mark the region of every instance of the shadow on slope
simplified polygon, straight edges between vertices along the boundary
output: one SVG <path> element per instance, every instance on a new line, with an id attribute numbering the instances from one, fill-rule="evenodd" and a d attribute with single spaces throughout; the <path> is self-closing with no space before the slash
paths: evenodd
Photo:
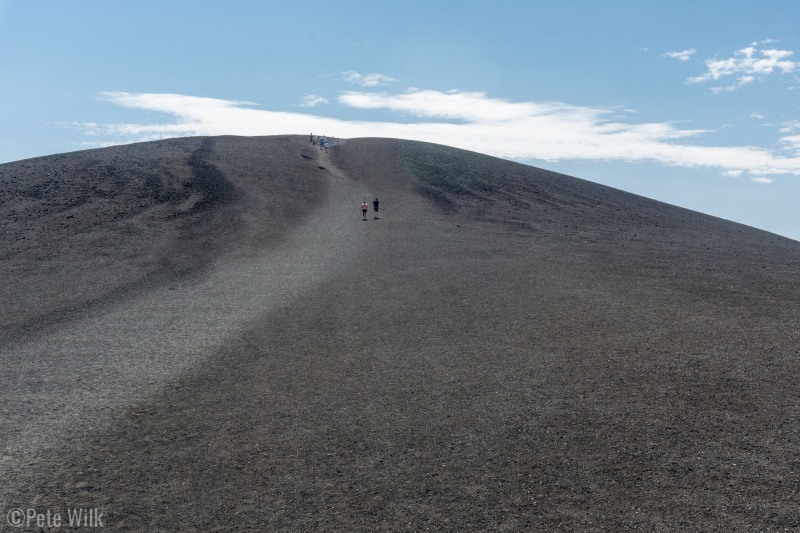
<path id="1" fill-rule="evenodd" d="M 635 236 L 641 238 L 653 232 L 653 236 L 675 230 L 707 238 L 728 238 L 732 235 L 749 240 L 762 240 L 766 238 L 765 232 L 581 179 L 510 161 L 451 147 L 422 142 L 375 138 L 349 140 L 335 154 L 338 164 L 355 178 L 369 183 L 375 190 L 415 192 L 428 200 L 443 213 L 463 216 L 556 236 L 561 239 L 571 236 L 609 238 L 616 241 Z M 791 240 L 772 235 L 768 241 Z"/>
<path id="2" fill-rule="evenodd" d="M 131 294 L 145 287 L 174 282 L 199 274 L 220 254 L 266 246 L 283 235 L 288 224 L 303 215 L 287 199 L 298 197 L 309 211 L 323 199 L 326 188 L 323 172 L 313 163 L 297 156 L 304 151 L 313 152 L 296 137 L 251 138 L 218 137 L 174 139 L 49 156 L 0 165 L 2 243 L 0 259 L 0 275 L 4 280 L 4 309 L 0 318 L 1 338 L 8 339 Z"/>
<path id="3" fill-rule="evenodd" d="M 334 154 L 338 165 L 354 178 L 365 182 L 391 205 L 391 197 L 411 194 L 422 198 L 446 220 L 458 225 L 480 224 L 504 234 L 516 234 L 531 243 L 547 243 L 561 247 L 565 256 L 586 257 L 589 265 L 596 265 L 598 277 L 608 275 L 611 265 L 621 279 L 639 278 L 656 285 L 666 283 L 681 287 L 686 292 L 705 290 L 711 295 L 741 300 L 741 294 L 779 296 L 780 287 L 800 269 L 800 243 L 777 235 L 577 178 L 477 153 L 429 143 L 371 138 L 349 140 Z"/>

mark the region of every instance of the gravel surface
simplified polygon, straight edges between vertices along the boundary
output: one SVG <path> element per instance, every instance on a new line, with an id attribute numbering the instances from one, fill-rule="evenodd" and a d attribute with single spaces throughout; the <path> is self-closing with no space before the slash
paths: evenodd
<path id="1" fill-rule="evenodd" d="M 790 531 L 800 529 L 800 391 L 795 381 L 800 359 L 800 243 L 577 179 L 447 147 L 386 139 L 352 139 L 324 153 L 303 137 L 238 138 L 176 139 L 0 165 L 4 202 L 4 300 L 0 385 L 0 501 L 24 509 L 99 508 L 107 529 L 129 531 L 472 531 Z M 361 221 L 358 204 L 381 197 L 381 217 Z M 83 225 L 53 231 L 58 221 L 77 208 Z M 77 207 L 68 199 L 104 189 Z"/>

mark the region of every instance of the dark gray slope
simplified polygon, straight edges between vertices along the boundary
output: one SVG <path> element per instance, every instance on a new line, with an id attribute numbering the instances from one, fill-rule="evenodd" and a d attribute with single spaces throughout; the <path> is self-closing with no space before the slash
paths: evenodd
<path id="1" fill-rule="evenodd" d="M 46 430 L 28 447 L 17 438 L 5 438 L 2 474 L 10 507 L 102 507 L 110 529 L 146 531 L 207 530 L 465 530 L 676 531 L 790 530 L 800 527 L 798 412 L 799 303 L 800 243 L 569 177 L 441 146 L 381 139 L 349 139 L 325 154 L 298 137 L 285 139 L 212 139 L 213 156 L 206 156 L 237 193 L 206 210 L 210 216 L 236 205 L 243 223 L 222 242 L 196 277 L 178 278 L 107 306 L 109 316 L 141 325 L 140 337 L 107 328 L 90 312 L 3 352 L 4 365 L 27 350 L 39 353 L 40 374 L 17 373 L 5 382 L 38 406 L 24 411 L 9 394 L 1 397 L 8 432 L 25 431 L 50 418 L 41 385 L 78 386 L 52 372 L 57 366 L 84 356 L 105 337 L 104 357 L 94 357 L 97 375 L 80 400 L 61 406 L 75 415 L 103 412 L 102 424 L 61 439 Z M 305 215 L 286 229 L 281 217 L 255 216 L 268 201 Z M 381 197 L 380 220 L 361 221 L 357 205 Z M 298 181 L 320 194 L 316 202 L 298 202 Z M 109 378 L 128 360 L 127 377 L 137 385 Z M 181 157 L 192 158 L 204 140 L 181 140 L 195 145 Z M 71 335 L 88 333 L 76 350 Z M 157 153 L 165 143 L 140 145 Z M 258 242 L 258 227 L 272 237 Z M 264 179 L 254 177 L 264 159 Z"/>
<path id="2" fill-rule="evenodd" d="M 4 308 L 0 318 L 0 340 L 78 315 L 89 307 L 116 300 L 143 287 L 195 275 L 222 251 L 267 243 L 281 235 L 288 223 L 303 214 L 285 200 L 300 197 L 309 209 L 319 204 L 325 193 L 324 173 L 310 159 L 301 159 L 296 138 L 253 139 L 224 137 L 176 139 L 49 156 L 0 165 L 2 244 L 0 260 Z M 305 157 L 316 155 L 303 145 Z"/>

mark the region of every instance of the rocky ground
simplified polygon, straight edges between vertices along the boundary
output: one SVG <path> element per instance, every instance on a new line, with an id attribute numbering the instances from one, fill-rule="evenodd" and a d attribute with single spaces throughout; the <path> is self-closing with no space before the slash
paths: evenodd
<path id="1" fill-rule="evenodd" d="M 8 509 L 100 508 L 106 529 L 138 531 L 473 531 L 790 531 L 800 529 L 800 390 L 795 381 L 800 359 L 800 243 L 562 175 L 441 146 L 384 139 L 353 139 L 324 152 L 301 137 L 191 138 L 81 152 L 0 165 L 3 295 L 0 394 L 0 499 Z M 381 198 L 380 218 L 362 221 L 358 205 Z"/>

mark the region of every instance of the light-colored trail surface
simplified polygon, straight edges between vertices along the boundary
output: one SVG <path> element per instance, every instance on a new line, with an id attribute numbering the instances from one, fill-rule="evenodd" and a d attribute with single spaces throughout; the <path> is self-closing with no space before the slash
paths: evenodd
<path id="1" fill-rule="evenodd" d="M 329 195 L 322 206 L 295 227 L 284 241 L 256 255 L 224 257 L 217 261 L 210 273 L 199 281 L 176 283 L 167 288 L 147 292 L 98 316 L 92 316 L 54 329 L 35 339 L 22 341 L 0 348 L 0 362 L 5 370 L 0 376 L 0 480 L 0 500 L 17 488 L 14 482 L 35 473 L 43 451 L 89 430 L 97 430 L 116 413 L 158 391 L 163 385 L 220 350 L 261 316 L 286 306 L 336 272 L 348 269 L 366 244 L 357 204 L 370 195 L 363 186 L 347 178 L 322 154 L 319 158 L 329 173 Z M 297 209 L 303 209 L 302 201 L 297 200 Z"/>

